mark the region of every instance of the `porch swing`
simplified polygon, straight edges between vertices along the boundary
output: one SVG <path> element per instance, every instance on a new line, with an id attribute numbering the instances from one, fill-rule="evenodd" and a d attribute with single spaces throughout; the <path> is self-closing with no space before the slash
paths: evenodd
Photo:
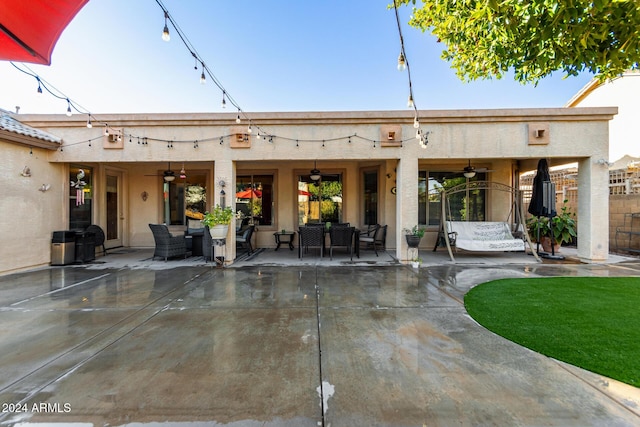
<path id="1" fill-rule="evenodd" d="M 466 181 L 468 182 L 441 191 L 441 198 L 442 212 L 440 221 L 439 236 L 436 243 L 436 249 L 441 240 L 443 240 L 452 261 L 455 262 L 452 248 L 473 252 L 499 251 L 506 252 L 525 252 L 527 244 L 536 261 L 541 261 L 528 234 L 523 211 L 521 193 L 519 189 L 499 183 L 487 181 Z M 452 195 L 465 192 L 465 199 L 468 205 L 471 191 L 481 190 L 489 192 L 498 191 L 508 194 L 511 199 L 511 207 L 504 221 L 469 221 L 469 213 L 467 208 L 464 220 L 454 220 L 451 210 L 450 201 Z"/>

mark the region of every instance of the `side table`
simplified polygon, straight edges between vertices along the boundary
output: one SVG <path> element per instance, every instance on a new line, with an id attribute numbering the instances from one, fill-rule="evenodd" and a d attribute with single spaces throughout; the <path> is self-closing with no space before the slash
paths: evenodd
<path id="1" fill-rule="evenodd" d="M 277 245 L 275 251 L 279 250 L 280 245 L 284 243 L 289 245 L 290 250 L 294 249 L 293 243 L 296 232 L 294 231 L 281 231 L 279 232 L 275 232 L 274 235 L 275 241 Z"/>

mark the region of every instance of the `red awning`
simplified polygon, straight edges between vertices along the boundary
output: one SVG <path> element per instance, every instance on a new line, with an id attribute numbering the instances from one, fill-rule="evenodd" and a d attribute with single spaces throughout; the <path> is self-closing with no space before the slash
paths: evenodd
<path id="1" fill-rule="evenodd" d="M 59 37 L 68 24 L 89 0 L 0 0 L 0 60 L 36 63 L 50 65 L 52 52 Z"/>

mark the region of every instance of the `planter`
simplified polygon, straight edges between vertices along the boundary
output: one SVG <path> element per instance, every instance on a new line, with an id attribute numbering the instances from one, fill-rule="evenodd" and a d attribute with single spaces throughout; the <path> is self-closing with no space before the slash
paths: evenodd
<path id="1" fill-rule="evenodd" d="M 229 225 L 215 225 L 211 227 L 210 226 L 209 231 L 212 239 L 222 239 L 227 237 L 227 233 L 228 231 Z"/>
<path id="2" fill-rule="evenodd" d="M 541 236 L 540 242 L 544 252 L 551 253 L 552 253 L 551 238 L 546 236 L 542 237 Z M 560 250 L 561 245 L 556 243 L 555 243 L 553 247 L 553 253 L 558 253 Z"/>
<path id="3" fill-rule="evenodd" d="M 409 248 L 418 248 L 421 240 L 421 236 L 409 235 L 405 235 L 406 240 Z"/>
<path id="4" fill-rule="evenodd" d="M 416 269 L 420 267 L 420 262 L 414 261 L 411 262 L 412 267 Z"/>

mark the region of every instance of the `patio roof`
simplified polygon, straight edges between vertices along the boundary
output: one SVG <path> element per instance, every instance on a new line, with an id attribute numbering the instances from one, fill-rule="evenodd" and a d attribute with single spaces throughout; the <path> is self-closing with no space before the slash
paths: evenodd
<path id="1" fill-rule="evenodd" d="M 24 124 L 17 120 L 8 112 L 4 110 L 0 110 L 0 138 L 10 142 L 18 143 L 32 146 L 54 150 L 58 148 L 62 141 L 59 137 Z"/>

